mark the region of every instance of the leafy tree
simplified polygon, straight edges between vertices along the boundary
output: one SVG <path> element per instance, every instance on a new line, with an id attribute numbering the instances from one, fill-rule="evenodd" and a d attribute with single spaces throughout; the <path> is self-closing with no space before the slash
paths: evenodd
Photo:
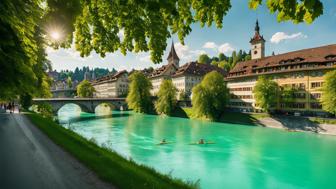
<path id="1" fill-rule="evenodd" d="M 177 90 L 176 88 L 170 79 L 166 79 L 161 83 L 160 88 L 158 94 L 158 99 L 155 104 L 155 108 L 158 113 L 161 114 L 171 115 L 175 109 L 177 104 L 177 98 L 176 100 Z"/>
<path id="2" fill-rule="evenodd" d="M 296 90 L 296 89 L 293 88 L 289 86 L 286 86 L 282 88 L 281 89 L 280 93 L 281 97 L 281 102 L 285 103 L 286 104 L 287 104 L 294 101 L 295 100 L 294 98 L 294 94 Z"/>
<path id="3" fill-rule="evenodd" d="M 248 54 L 246 55 L 244 60 L 247 61 L 247 60 L 251 60 L 251 56 L 252 55 Z"/>
<path id="4" fill-rule="evenodd" d="M 200 54 L 198 61 L 199 63 L 206 64 L 210 63 L 210 59 L 208 55 L 206 54 L 202 54 L 201 56 Z"/>
<path id="5" fill-rule="evenodd" d="M 227 57 L 223 54 L 225 53 L 221 53 L 218 55 L 219 61 L 227 60 Z"/>
<path id="6" fill-rule="evenodd" d="M 218 63 L 219 59 L 218 57 L 217 57 L 212 57 L 209 62 L 217 61 Z"/>
<path id="7" fill-rule="evenodd" d="M 323 5 L 321 1 L 319 0 L 300 0 L 284 1 L 264 0 L 249 0 L 249 7 L 253 9 L 257 9 L 260 4 L 261 6 L 262 2 L 266 1 L 267 8 L 269 9 L 272 14 L 277 13 L 277 17 L 278 21 L 288 21 L 290 20 L 294 22 L 294 23 L 298 23 L 302 22 L 311 23 L 318 17 L 323 14 Z"/>
<path id="8" fill-rule="evenodd" d="M 277 83 L 269 78 L 264 76 L 260 76 L 258 79 L 256 84 L 253 90 L 253 92 L 256 102 L 257 106 L 263 109 L 264 111 L 269 112 L 272 107 L 276 104 L 277 100 L 278 88 L 279 88 Z"/>
<path id="9" fill-rule="evenodd" d="M 41 103 L 43 104 L 39 104 L 37 107 L 37 112 L 41 114 L 44 117 L 52 118 L 53 114 L 52 110 L 52 106 L 50 104 L 46 103 Z"/>
<path id="10" fill-rule="evenodd" d="M 83 80 L 77 87 L 77 95 L 80 97 L 86 98 L 90 98 L 93 97 L 93 93 L 95 92 L 95 89 L 89 81 L 85 80 Z"/>
<path id="11" fill-rule="evenodd" d="M 202 1 L 197 0 L 183 1 L 176 0 L 166 1 L 144 1 L 140 3 L 137 1 L 126 0 L 121 2 L 117 1 L 95 1 L 89 0 L 85 1 L 75 0 L 65 3 L 64 0 L 47 0 L 54 3 L 50 5 L 51 13 L 52 20 L 57 20 L 59 11 L 65 17 L 59 21 L 64 22 L 67 29 L 67 33 L 70 37 L 66 36 L 65 41 L 68 46 L 72 43 L 72 33 L 73 23 L 75 23 L 74 33 L 76 49 L 80 51 L 81 56 L 88 56 L 93 49 L 103 57 L 106 53 L 120 50 L 124 55 L 127 52 L 133 52 L 150 51 L 152 61 L 156 63 L 161 62 L 163 53 L 166 48 L 166 39 L 176 33 L 183 45 L 184 39 L 191 31 L 191 24 L 199 22 L 202 27 L 206 25 L 211 26 L 214 22 L 218 28 L 222 27 L 223 18 L 228 12 L 231 7 L 231 0 L 222 0 Z M 265 0 L 268 8 L 272 13 L 277 13 L 279 21 L 284 21 L 291 20 L 296 23 L 304 21 L 310 23 L 316 18 L 323 13 L 323 6 L 320 0 L 301 0 L 283 1 Z M 263 1 L 261 0 L 249 0 L 249 8 L 256 9 Z M 121 31 L 124 35 L 119 35 Z"/>
<path id="12" fill-rule="evenodd" d="M 225 83 L 224 78 L 219 72 L 213 71 L 207 74 L 206 74 L 204 78 L 201 83 L 195 86 L 192 91 L 193 93 L 192 97 L 193 111 L 193 115 L 197 117 L 210 119 L 211 120 L 218 120 L 222 115 L 225 109 L 226 102 L 228 101 L 228 90 L 226 86 L 226 81 Z"/>
<path id="13" fill-rule="evenodd" d="M 219 62 L 214 60 L 211 62 L 211 65 L 216 66 L 220 65 L 219 64 Z"/>
<path id="14" fill-rule="evenodd" d="M 189 97 L 184 90 L 181 90 L 179 94 L 179 100 L 184 100 L 185 101 L 190 100 Z"/>
<path id="15" fill-rule="evenodd" d="M 137 71 L 134 72 L 134 73 L 129 76 L 130 83 L 129 86 L 129 91 L 126 100 L 128 104 L 128 107 L 134 110 L 135 112 L 148 113 L 152 111 L 152 104 L 150 92 L 152 85 L 148 78 L 141 72 Z"/>
<path id="16" fill-rule="evenodd" d="M 336 113 L 336 70 L 335 70 L 327 73 L 324 77 L 324 83 L 322 89 L 322 95 L 321 102 L 323 110 L 324 110 L 331 113 L 335 115 Z"/>
<path id="17" fill-rule="evenodd" d="M 24 109 L 28 110 L 31 106 L 32 104 L 32 96 L 29 94 L 23 94 L 21 95 L 20 96 L 20 103 Z"/>
<path id="18" fill-rule="evenodd" d="M 243 51 L 241 50 L 239 50 L 236 58 L 236 62 L 238 62 L 242 60 L 243 55 Z"/>
<path id="19" fill-rule="evenodd" d="M 69 78 L 68 76 L 67 83 L 68 88 L 72 88 L 73 86 L 72 80 L 70 76 Z"/>
<path id="20" fill-rule="evenodd" d="M 40 6 L 40 1 L 31 0 L 27 1 L 7 0 L 2 0 L 0 6 L 0 35 L 2 38 L 0 41 L 0 90 L 0 99 L 6 99 L 15 97 L 18 95 L 22 95 L 29 94 L 35 96 L 41 96 L 45 88 L 45 87 L 41 85 L 49 84 L 44 81 L 48 79 L 44 71 L 51 67 L 46 58 L 45 47 L 42 30 L 40 26 L 42 14 L 43 11 Z"/>
<path id="21" fill-rule="evenodd" d="M 231 67 L 229 63 L 228 62 L 224 60 L 225 61 L 222 61 L 218 63 L 218 67 L 219 67 L 225 70 L 226 71 L 230 71 Z"/>

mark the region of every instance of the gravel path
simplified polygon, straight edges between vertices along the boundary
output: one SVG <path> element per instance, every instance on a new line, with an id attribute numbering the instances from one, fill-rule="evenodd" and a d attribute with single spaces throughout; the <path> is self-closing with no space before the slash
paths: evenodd
<path id="1" fill-rule="evenodd" d="M 89 170 L 75 159 L 55 144 L 33 125 L 30 122 L 24 115 L 18 114 L 1 113 L 0 116 L 0 188 L 3 189 L 86 189 L 101 189 L 116 188 L 101 181 L 93 172 Z"/>

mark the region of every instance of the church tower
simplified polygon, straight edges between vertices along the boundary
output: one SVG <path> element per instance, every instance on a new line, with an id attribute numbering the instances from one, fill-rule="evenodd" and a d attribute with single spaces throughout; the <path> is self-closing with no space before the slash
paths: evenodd
<path id="1" fill-rule="evenodd" d="M 176 51 L 175 50 L 173 40 L 172 42 L 171 49 L 168 56 L 167 61 L 168 59 L 168 64 L 174 64 L 178 69 L 179 65 L 179 60 L 180 60 L 178 56 L 177 55 Z"/>
<path id="2" fill-rule="evenodd" d="M 257 59 L 264 58 L 265 56 L 265 41 L 262 35 L 261 36 L 259 32 L 260 30 L 258 21 L 257 19 L 255 29 L 255 33 L 253 37 L 250 41 L 251 47 L 251 59 Z"/>

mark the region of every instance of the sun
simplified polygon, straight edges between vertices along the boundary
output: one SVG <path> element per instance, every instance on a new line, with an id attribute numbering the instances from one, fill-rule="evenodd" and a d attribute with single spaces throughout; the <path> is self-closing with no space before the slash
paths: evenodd
<path id="1" fill-rule="evenodd" d="M 57 31 L 52 31 L 50 35 L 54 40 L 59 40 L 61 37 L 60 33 Z"/>

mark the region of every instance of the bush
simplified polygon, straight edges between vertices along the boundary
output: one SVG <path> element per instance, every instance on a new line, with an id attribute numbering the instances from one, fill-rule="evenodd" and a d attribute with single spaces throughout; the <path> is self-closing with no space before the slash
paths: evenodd
<path id="1" fill-rule="evenodd" d="M 226 86 L 226 81 L 225 83 L 224 78 L 219 72 L 213 71 L 206 75 L 200 84 L 196 85 L 193 89 L 192 101 L 193 109 L 193 116 L 200 118 L 204 118 L 212 120 L 218 120 L 221 116 L 225 110 L 225 106 L 229 98 L 228 95 L 228 90 Z"/>
<path id="2" fill-rule="evenodd" d="M 155 104 L 156 111 L 160 114 L 162 114 L 171 115 L 175 109 L 176 107 L 177 102 L 176 97 L 177 90 L 175 86 L 173 84 L 171 80 L 165 80 L 161 83 L 160 88 L 158 94 L 158 99 Z"/>
<path id="3" fill-rule="evenodd" d="M 42 115 L 44 117 L 50 118 L 54 116 L 53 115 L 52 106 L 51 105 L 46 103 L 42 103 L 42 104 L 37 105 L 37 109 L 36 111 Z"/>
<path id="4" fill-rule="evenodd" d="M 20 98 L 20 103 L 24 109 L 28 110 L 32 105 L 32 97 L 31 95 L 26 93 L 26 94 L 21 95 Z"/>
<path id="5" fill-rule="evenodd" d="M 89 81 L 85 80 L 83 80 L 77 87 L 77 94 L 79 97 L 88 98 L 93 97 L 93 93 L 95 92 L 95 89 Z"/>
<path id="6" fill-rule="evenodd" d="M 129 77 L 130 81 L 129 90 L 126 100 L 129 108 L 134 110 L 135 112 L 146 113 L 153 111 L 153 108 L 151 99 L 150 90 L 152 87 L 152 85 L 148 78 L 141 72 L 135 72 Z"/>
<path id="7" fill-rule="evenodd" d="M 254 88 L 253 93 L 254 94 L 257 106 L 261 108 L 266 112 L 269 112 L 272 107 L 274 107 L 277 102 L 278 98 L 278 95 L 279 87 L 277 83 L 269 78 L 264 76 L 260 76 Z"/>

